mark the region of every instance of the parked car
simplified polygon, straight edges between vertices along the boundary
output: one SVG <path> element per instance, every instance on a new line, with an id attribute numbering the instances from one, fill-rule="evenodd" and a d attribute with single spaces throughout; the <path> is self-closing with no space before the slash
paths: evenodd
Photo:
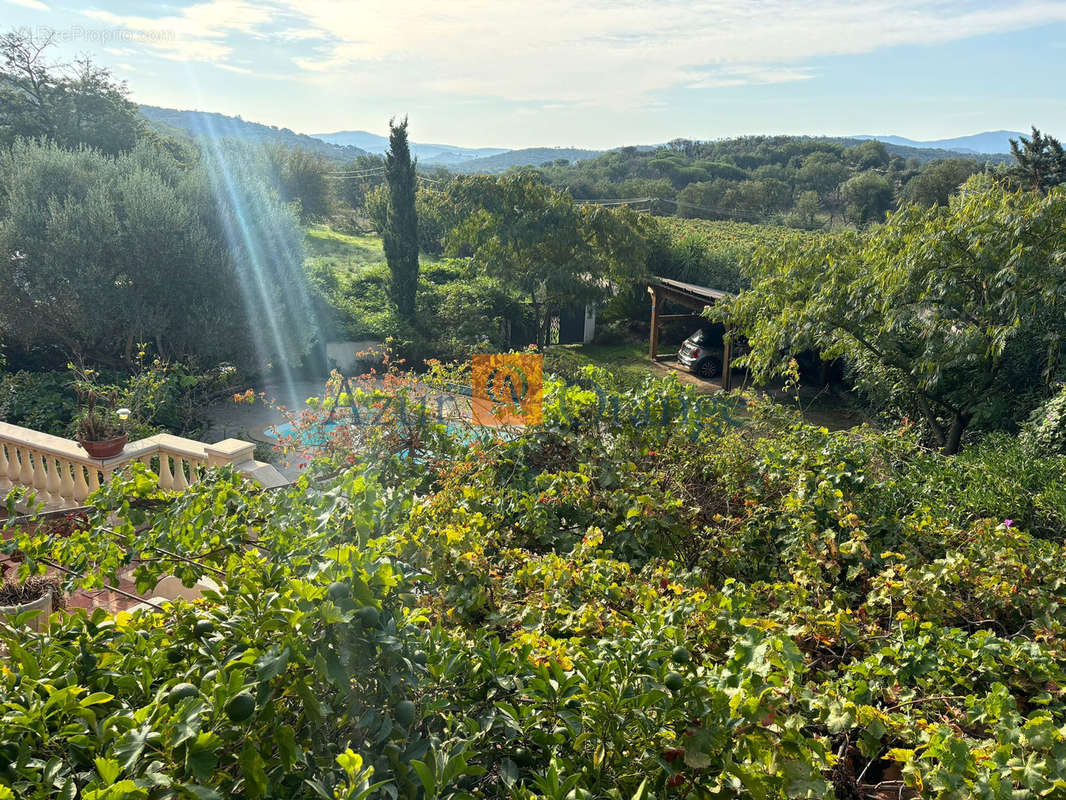
<path id="1" fill-rule="evenodd" d="M 677 355 L 678 362 L 687 370 L 705 379 L 713 379 L 722 373 L 723 350 L 721 329 L 716 330 L 712 327 L 704 327 L 691 334 L 683 343 Z M 749 351 L 744 341 L 733 341 L 733 358 L 737 357 Z"/>
<path id="2" fill-rule="evenodd" d="M 720 348 L 720 337 L 715 337 L 713 329 L 709 328 L 701 328 L 690 335 L 682 344 L 677 355 L 678 362 L 686 369 L 704 379 L 711 379 L 721 374 L 722 368 L 722 352 Z"/>

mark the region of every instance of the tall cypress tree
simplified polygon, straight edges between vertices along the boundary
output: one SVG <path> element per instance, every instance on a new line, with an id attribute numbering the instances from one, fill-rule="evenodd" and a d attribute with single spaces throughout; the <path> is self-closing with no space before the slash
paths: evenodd
<path id="1" fill-rule="evenodd" d="M 390 289 L 391 299 L 401 317 L 411 321 L 414 316 L 419 267 L 417 221 L 415 206 L 415 165 L 411 159 L 407 134 L 407 117 L 397 125 L 390 119 L 390 144 L 385 159 L 385 175 L 388 188 L 388 201 L 385 227 L 383 233 L 384 249 L 391 276 Z"/>

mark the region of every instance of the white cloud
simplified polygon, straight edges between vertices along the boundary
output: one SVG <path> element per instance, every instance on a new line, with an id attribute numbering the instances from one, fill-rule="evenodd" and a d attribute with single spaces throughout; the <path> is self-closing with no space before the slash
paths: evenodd
<path id="1" fill-rule="evenodd" d="M 156 17 L 126 16 L 99 9 L 90 9 L 83 12 L 89 18 L 130 35 L 123 42 L 136 41 L 152 49 L 165 58 L 184 61 L 223 62 L 234 52 L 229 38 L 234 34 L 255 34 L 259 27 L 272 19 L 275 11 L 263 5 L 236 0 L 209 0 L 184 7 L 180 13 Z"/>
<path id="2" fill-rule="evenodd" d="M 580 5 L 571 0 L 457 0 L 411 3 L 374 0 L 352 3 L 348 0 L 278 0 L 331 40 L 314 56 L 294 59 L 301 69 L 340 81 L 360 80 L 370 85 L 403 64 L 425 90 L 536 102 L 557 101 L 625 108 L 654 92 L 677 87 L 712 87 L 805 80 L 816 74 L 805 62 L 821 57 L 863 53 L 901 44 L 934 44 L 1066 20 L 1066 2 L 1014 2 L 976 8 L 972 2 L 913 0 L 809 0 L 711 0 L 643 2 L 636 0 L 588 0 Z"/>
<path id="3" fill-rule="evenodd" d="M 45 11 L 50 11 L 50 8 L 44 3 L 39 0 L 7 0 L 7 3 L 11 5 L 16 5 L 36 10 Z"/>
<path id="4" fill-rule="evenodd" d="M 244 67 L 228 64 L 217 64 L 218 67 L 224 70 L 242 74 L 256 74 L 254 70 Z"/>
<path id="5" fill-rule="evenodd" d="M 99 22 L 144 34 L 165 32 L 169 37 L 143 40 L 162 57 L 214 63 L 236 72 L 277 70 L 286 56 L 295 68 L 291 75 L 311 84 L 348 87 L 379 96 L 441 94 L 456 97 L 500 98 L 521 103 L 624 109 L 654 101 L 656 93 L 676 88 L 700 89 L 809 80 L 819 76 L 811 62 L 824 57 L 866 53 L 898 45 L 930 45 L 1066 21 L 1066 0 L 1022 0 L 975 3 L 967 0 L 761 0 L 582 0 L 418 0 L 402 3 L 391 0 L 205 0 L 159 17 L 123 16 L 96 9 L 84 13 Z M 266 64 L 247 57 L 241 47 L 253 40 L 274 43 Z"/>

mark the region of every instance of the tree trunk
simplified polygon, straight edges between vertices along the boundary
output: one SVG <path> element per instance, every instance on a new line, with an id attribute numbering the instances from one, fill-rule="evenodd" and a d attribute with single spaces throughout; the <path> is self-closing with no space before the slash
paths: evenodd
<path id="1" fill-rule="evenodd" d="M 963 433 L 970 420 L 972 415 L 965 413 L 955 413 L 942 450 L 944 455 L 953 455 L 957 453 L 960 446 Z"/>

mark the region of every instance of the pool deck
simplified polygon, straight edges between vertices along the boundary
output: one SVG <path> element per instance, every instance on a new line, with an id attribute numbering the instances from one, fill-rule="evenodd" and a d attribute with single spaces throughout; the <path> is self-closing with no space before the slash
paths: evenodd
<path id="1" fill-rule="evenodd" d="M 265 433 L 272 426 L 284 424 L 288 420 L 278 405 L 289 412 L 297 414 L 306 407 L 306 399 L 313 397 L 323 398 L 326 390 L 326 382 L 324 378 L 320 380 L 299 380 L 286 387 L 276 384 L 267 384 L 260 387 L 251 387 L 257 392 L 265 392 L 267 400 L 262 400 L 257 396 L 253 403 L 236 402 L 229 396 L 206 409 L 205 415 L 209 422 L 200 439 L 208 443 L 228 438 L 237 438 L 272 446 L 277 444 L 276 440 Z M 295 479 L 301 472 L 295 461 L 289 464 L 278 458 L 274 465 L 290 479 Z M 469 415 L 470 397 L 454 396 L 461 415 Z"/>

